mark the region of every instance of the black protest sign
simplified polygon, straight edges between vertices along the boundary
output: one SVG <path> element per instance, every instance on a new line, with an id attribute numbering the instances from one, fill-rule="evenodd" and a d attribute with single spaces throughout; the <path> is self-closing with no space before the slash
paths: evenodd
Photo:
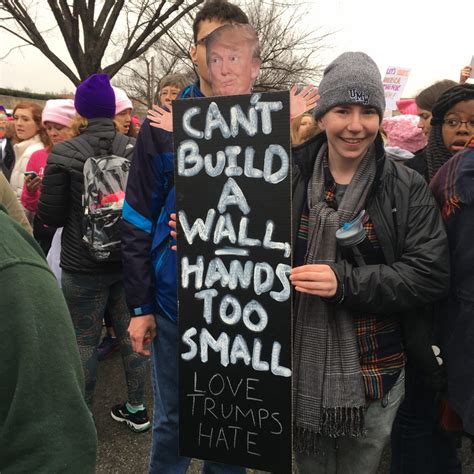
<path id="1" fill-rule="evenodd" d="M 178 286 L 179 308 L 180 451 L 182 455 L 276 472 L 291 472 L 291 287 L 289 280 L 291 245 L 291 181 L 288 92 L 175 101 L 173 105 L 176 201 L 178 229 Z"/>

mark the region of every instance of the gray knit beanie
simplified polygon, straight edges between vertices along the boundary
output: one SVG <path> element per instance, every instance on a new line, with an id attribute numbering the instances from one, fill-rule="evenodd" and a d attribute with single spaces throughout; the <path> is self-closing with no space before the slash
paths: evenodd
<path id="1" fill-rule="evenodd" d="M 318 91 L 321 96 L 314 110 L 314 114 L 317 119 L 321 118 L 324 114 L 332 108 L 339 105 L 348 105 L 352 104 L 361 105 L 365 105 L 373 107 L 377 110 L 382 121 L 385 108 L 385 101 L 384 90 L 380 73 L 378 68 L 374 61 L 366 54 L 361 52 L 347 52 L 342 54 L 326 67 Z"/>

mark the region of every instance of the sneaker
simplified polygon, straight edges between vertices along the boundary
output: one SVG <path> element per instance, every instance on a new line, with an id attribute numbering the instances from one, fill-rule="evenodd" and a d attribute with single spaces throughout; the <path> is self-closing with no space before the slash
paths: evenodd
<path id="1" fill-rule="evenodd" d="M 113 353 L 119 349 L 119 344 L 118 339 L 107 335 L 103 337 L 103 338 L 97 349 L 98 356 L 98 360 L 101 361 L 105 359 Z"/>
<path id="2" fill-rule="evenodd" d="M 114 406 L 111 411 L 111 417 L 115 420 L 122 423 L 126 423 L 131 430 L 135 432 L 142 432 L 148 430 L 151 426 L 147 413 L 146 409 L 141 410 L 136 413 L 131 413 L 128 409 L 126 403 Z"/>

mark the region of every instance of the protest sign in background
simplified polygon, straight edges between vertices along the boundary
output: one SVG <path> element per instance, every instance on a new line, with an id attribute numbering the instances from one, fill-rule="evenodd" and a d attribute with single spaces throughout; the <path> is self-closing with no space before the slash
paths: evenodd
<path id="1" fill-rule="evenodd" d="M 400 99 L 407 82 L 410 71 L 410 68 L 388 67 L 383 81 L 384 91 L 386 102 L 386 111 L 392 111 L 397 109 L 396 101 Z"/>
<path id="2" fill-rule="evenodd" d="M 173 106 L 176 201 L 178 228 L 178 275 L 180 359 L 180 453 L 186 456 L 278 472 L 291 472 L 291 292 L 289 284 L 291 228 L 291 181 L 289 121 L 289 94 L 285 92 L 175 101 Z"/>

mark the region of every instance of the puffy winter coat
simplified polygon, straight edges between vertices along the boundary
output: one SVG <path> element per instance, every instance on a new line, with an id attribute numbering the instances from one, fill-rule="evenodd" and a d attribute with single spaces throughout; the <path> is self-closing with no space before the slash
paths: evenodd
<path id="1" fill-rule="evenodd" d="M 415 360 L 415 365 L 434 378 L 441 378 L 436 361 L 431 350 L 432 324 L 431 317 L 426 315 L 424 309 L 428 304 L 441 300 L 447 293 L 449 286 L 449 260 L 448 243 L 444 225 L 435 201 L 422 176 L 412 170 L 385 157 L 382 141 L 379 137 L 376 142 L 377 171 L 373 188 L 365 207 L 368 211 L 387 264 L 353 267 L 346 259 L 330 265 L 338 278 L 341 303 L 354 311 L 372 314 L 400 313 L 408 356 Z M 315 158 L 326 137 L 322 134 L 293 149 L 293 230 L 295 239 L 306 197 L 308 182 L 312 174 Z M 438 381 L 430 381 L 435 385 L 439 385 Z"/>
<path id="2" fill-rule="evenodd" d="M 56 227 L 64 227 L 62 239 L 61 266 L 66 271 L 78 273 L 113 272 L 121 270 L 121 262 L 97 262 L 92 258 L 82 242 L 83 233 L 82 228 L 83 211 L 82 198 L 84 187 L 83 167 L 85 162 L 90 156 L 84 152 L 84 147 L 78 137 L 60 143 L 53 147 L 49 156 L 42 183 L 41 196 L 38 205 L 37 213 L 43 223 Z M 117 153 L 118 143 L 116 135 L 122 136 L 116 132 L 113 120 L 104 118 L 89 119 L 88 125 L 81 134 L 94 151 L 96 156 L 100 154 L 115 153 L 131 160 L 135 139 L 128 137 L 124 137 L 128 142 L 125 149 L 125 154 Z"/>

